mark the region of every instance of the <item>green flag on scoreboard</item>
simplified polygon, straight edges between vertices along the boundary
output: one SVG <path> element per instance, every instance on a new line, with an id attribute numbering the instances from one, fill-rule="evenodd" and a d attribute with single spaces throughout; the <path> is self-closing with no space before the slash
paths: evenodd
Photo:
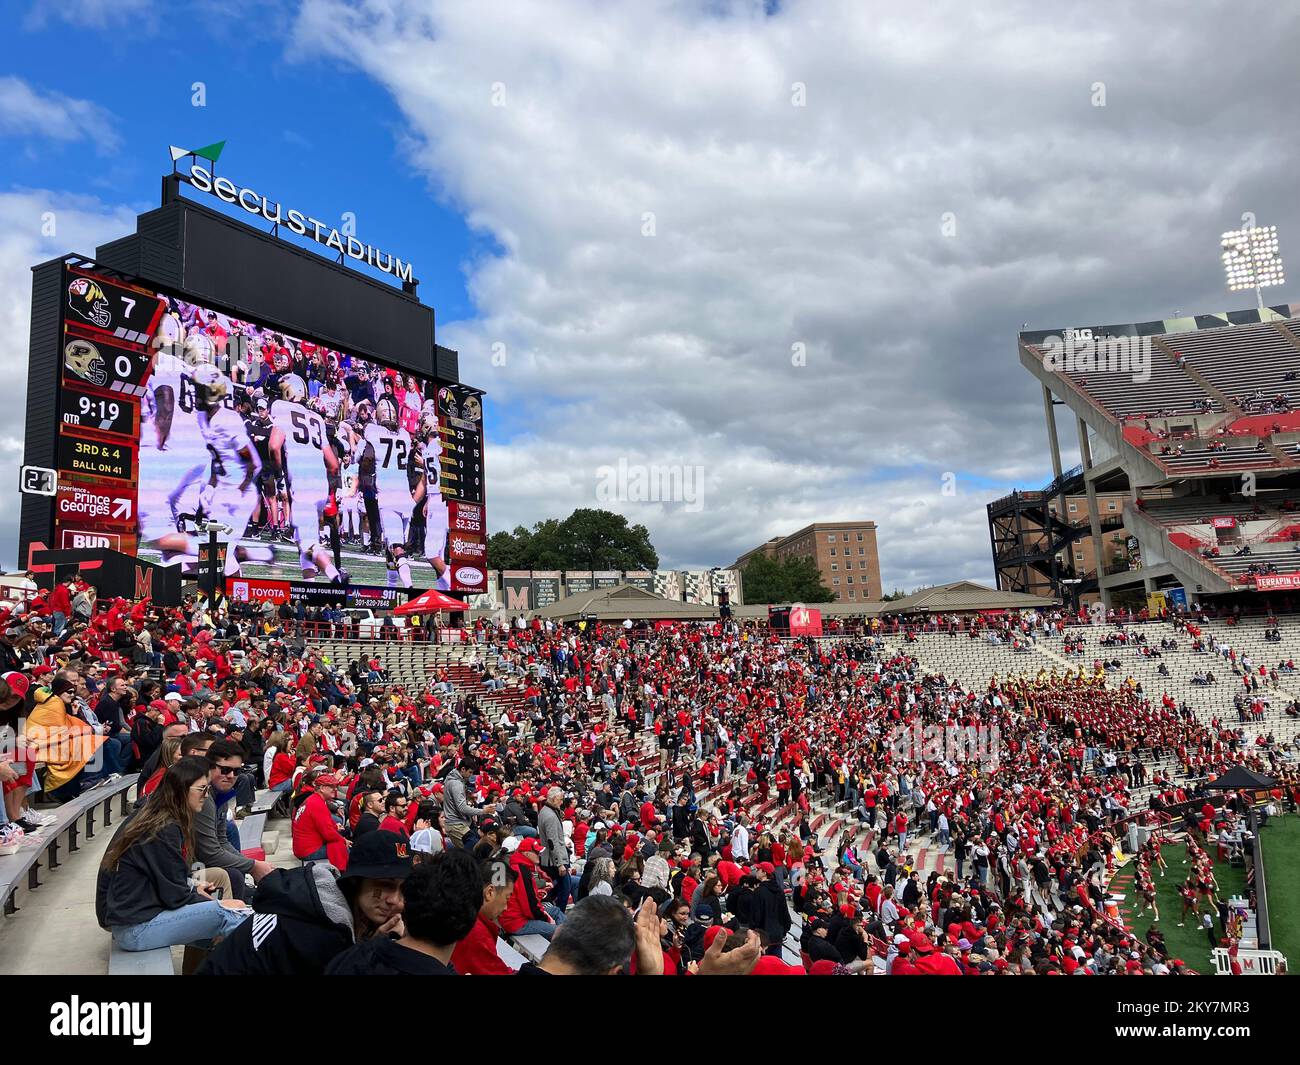
<path id="1" fill-rule="evenodd" d="M 227 142 L 223 140 L 198 149 L 186 149 L 175 146 L 170 147 L 171 158 L 174 163 L 187 155 L 192 155 L 206 159 L 214 163 L 218 160 Z"/>

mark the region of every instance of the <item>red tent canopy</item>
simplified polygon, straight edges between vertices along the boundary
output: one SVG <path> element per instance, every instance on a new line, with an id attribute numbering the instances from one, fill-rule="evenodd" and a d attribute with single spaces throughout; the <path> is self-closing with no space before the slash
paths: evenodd
<path id="1" fill-rule="evenodd" d="M 447 595 L 435 589 L 430 589 L 413 599 L 393 610 L 393 614 L 401 616 L 432 613 L 444 611 L 463 611 L 467 609 L 467 604 L 463 601 Z"/>

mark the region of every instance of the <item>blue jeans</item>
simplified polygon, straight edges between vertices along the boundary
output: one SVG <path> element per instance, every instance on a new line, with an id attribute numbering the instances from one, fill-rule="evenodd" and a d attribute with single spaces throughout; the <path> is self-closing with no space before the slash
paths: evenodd
<path id="1" fill-rule="evenodd" d="M 125 951 L 143 951 L 180 944 L 205 943 L 219 936 L 224 937 L 253 914 L 250 909 L 230 910 L 214 900 L 186 905 L 174 910 L 164 911 L 149 921 L 136 925 L 115 927 L 112 932 L 115 943 Z"/>
<path id="2" fill-rule="evenodd" d="M 304 863 L 316 861 L 326 861 L 328 856 L 328 848 L 323 846 L 316 851 L 300 860 Z"/>
<path id="3" fill-rule="evenodd" d="M 131 760 L 132 754 L 131 740 L 128 734 L 120 733 L 105 737 L 104 741 L 99 750 L 101 769 L 96 771 L 95 776 L 101 776 L 114 773 L 121 773 Z"/>
<path id="4" fill-rule="evenodd" d="M 554 876 L 552 868 L 545 868 L 546 872 L 551 875 L 554 882 L 554 894 L 555 906 L 562 910 L 568 905 L 574 888 L 576 884 L 572 876 L 566 872 L 563 876 Z"/>
<path id="5" fill-rule="evenodd" d="M 528 921 L 517 931 L 511 934 L 520 936 L 525 935 L 539 935 L 549 941 L 564 920 L 564 913 L 550 903 L 543 903 L 543 907 L 553 919 L 554 923 L 537 920 Z"/>

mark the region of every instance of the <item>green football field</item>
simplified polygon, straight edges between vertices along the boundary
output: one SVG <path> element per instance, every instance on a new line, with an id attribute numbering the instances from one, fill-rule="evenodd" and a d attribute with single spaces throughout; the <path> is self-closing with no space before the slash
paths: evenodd
<path id="1" fill-rule="evenodd" d="M 1271 819 L 1262 836 L 1272 947 L 1287 956 L 1289 969 L 1300 962 L 1300 816 L 1293 814 Z"/>
<path id="2" fill-rule="evenodd" d="M 274 554 L 274 561 L 270 563 L 244 562 L 241 566 L 241 574 L 244 578 L 299 581 L 303 579 L 296 545 L 279 542 L 268 544 L 254 539 L 245 542 L 271 548 Z M 382 555 L 373 555 L 348 546 L 341 551 L 342 568 L 350 575 L 350 584 L 386 586 L 388 579 L 388 571 Z M 423 590 L 434 586 L 437 576 L 432 566 L 419 557 L 410 562 L 412 587 Z M 151 561 L 160 561 L 159 553 L 143 548 L 138 554 Z"/>
<path id="3" fill-rule="evenodd" d="M 1178 925 L 1183 906 L 1177 890 L 1188 872 L 1188 866 L 1183 864 L 1186 853 L 1184 845 L 1179 843 L 1165 846 L 1161 849 L 1169 871 L 1161 878 L 1158 869 L 1153 870 L 1160 920 L 1156 923 L 1149 911 L 1138 916 L 1141 899 L 1136 890 L 1134 879 L 1135 864 L 1131 862 L 1119 871 L 1112 883 L 1112 893 L 1123 891 L 1125 897 L 1121 907 L 1122 921 L 1141 940 L 1154 923 L 1163 935 L 1171 958 L 1180 958 L 1198 972 L 1212 974 L 1214 970 L 1208 938 L 1199 925 L 1199 916 L 1189 915 L 1185 928 Z M 1245 870 L 1215 861 L 1213 866 L 1222 899 L 1245 895 Z M 1212 912 L 1216 937 L 1221 935 L 1217 909 Z"/>

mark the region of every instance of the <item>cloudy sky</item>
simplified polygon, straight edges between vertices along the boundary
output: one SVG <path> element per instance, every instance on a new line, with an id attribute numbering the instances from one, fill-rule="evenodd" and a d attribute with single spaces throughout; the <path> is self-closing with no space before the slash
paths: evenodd
<path id="1" fill-rule="evenodd" d="M 885 588 L 991 575 L 984 504 L 1014 487 L 1034 487 L 1050 477 L 1040 395 L 1014 355 L 1016 330 L 1138 320 L 1250 305 L 1223 288 L 1216 241 L 1248 211 L 1279 229 L 1284 253 L 1298 254 L 1293 106 L 1299 13 L 1290 5 L 1253 3 L 1149 4 L 886 4 L 759 0 L 679 2 L 308 0 L 298 3 L 121 1 L 32 5 L 0 77 L 0 371 L 19 396 L 26 371 L 30 264 L 131 231 L 131 215 L 154 205 L 168 145 L 228 140 L 222 173 L 326 217 L 355 211 L 359 237 L 415 261 L 424 299 L 437 307 L 438 341 L 460 350 L 462 377 L 488 391 L 488 514 L 493 530 L 603 504 L 601 466 L 685 470 L 699 497 L 667 504 L 621 500 L 608 505 L 649 528 L 665 566 L 725 565 L 754 544 L 815 520 L 876 520 Z M 23 428 L 20 414 L 0 426 L 0 483 L 15 484 Z M 14 561 L 16 512 L 0 514 L 0 562 Z"/>

